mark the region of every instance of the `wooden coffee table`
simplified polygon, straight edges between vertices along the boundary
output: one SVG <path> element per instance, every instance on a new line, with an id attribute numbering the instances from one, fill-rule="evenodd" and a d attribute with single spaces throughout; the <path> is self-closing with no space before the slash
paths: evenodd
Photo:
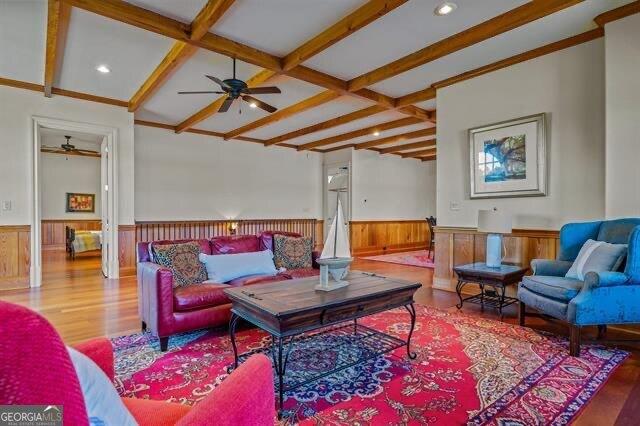
<path id="1" fill-rule="evenodd" d="M 351 271 L 345 279 L 351 283 L 347 287 L 328 292 L 321 292 L 314 289 L 318 282 L 318 277 L 314 277 L 243 287 L 224 289 L 225 294 L 232 300 L 231 317 L 229 331 L 234 353 L 234 369 L 240 361 L 257 352 L 271 352 L 277 379 L 276 388 L 279 398 L 278 402 L 279 416 L 282 412 L 284 392 L 309 383 L 406 345 L 407 355 L 413 360 L 417 355 L 409 350 L 416 319 L 413 296 L 420 283 L 388 278 L 368 273 Z M 303 348 L 295 355 L 303 356 L 305 352 L 304 346 L 312 343 L 331 333 L 329 337 L 333 342 L 340 342 L 346 352 L 357 347 L 357 357 L 348 357 L 328 371 L 302 373 L 297 372 L 293 381 L 285 383 L 285 373 L 292 346 L 299 345 Z M 362 325 L 357 322 L 359 318 L 399 307 L 405 307 L 410 315 L 410 330 L 406 341 Z M 255 350 L 239 355 L 237 349 L 235 335 L 237 324 L 241 317 L 270 334 L 272 339 L 270 348 Z"/>

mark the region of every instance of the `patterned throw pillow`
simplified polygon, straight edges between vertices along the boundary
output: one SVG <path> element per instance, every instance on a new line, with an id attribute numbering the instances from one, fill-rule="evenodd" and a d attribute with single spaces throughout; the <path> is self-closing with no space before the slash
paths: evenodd
<path id="1" fill-rule="evenodd" d="M 197 242 L 188 242 L 190 243 L 171 244 L 154 246 L 154 258 L 158 264 L 171 270 L 173 275 L 174 280 L 173 284 L 174 288 L 181 286 L 203 282 L 208 279 L 205 267 L 199 260 L 200 247 Z"/>
<path id="2" fill-rule="evenodd" d="M 274 237 L 274 263 L 277 268 L 296 269 L 312 267 L 312 239 L 309 237 L 293 237 L 275 234 Z"/>

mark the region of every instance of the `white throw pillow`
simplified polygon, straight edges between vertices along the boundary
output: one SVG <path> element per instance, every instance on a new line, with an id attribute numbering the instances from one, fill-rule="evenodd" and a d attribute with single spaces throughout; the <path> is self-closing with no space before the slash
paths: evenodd
<path id="1" fill-rule="evenodd" d="M 276 275 L 277 271 L 274 263 L 272 250 L 264 250 L 264 251 L 244 253 L 220 255 L 207 255 L 200 252 L 199 259 L 205 266 L 209 280 L 221 283 L 224 283 L 237 278 L 253 275 Z"/>
<path id="2" fill-rule="evenodd" d="M 88 417 L 91 425 L 120 426 L 134 426 L 138 424 L 125 406 L 112 383 L 102 369 L 93 361 L 85 355 L 72 348 L 67 347 L 70 357 L 79 380 L 84 399 Z"/>
<path id="3" fill-rule="evenodd" d="M 587 272 L 597 272 L 614 271 L 618 269 L 622 263 L 627 252 L 627 244 L 614 244 L 590 239 L 585 242 L 570 269 L 565 276 L 569 278 L 573 278 L 583 280 Z"/>

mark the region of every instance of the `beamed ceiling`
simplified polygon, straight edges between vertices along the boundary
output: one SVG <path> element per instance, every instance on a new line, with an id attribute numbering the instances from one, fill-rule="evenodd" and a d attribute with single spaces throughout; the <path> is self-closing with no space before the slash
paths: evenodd
<path id="1" fill-rule="evenodd" d="M 640 11 L 640 1 L 620 0 L 454 0 L 459 8 L 448 16 L 435 16 L 434 10 L 442 0 L 128 0 L 0 0 L 0 83 L 43 92 L 45 96 L 69 96 L 114 104 L 132 111 L 138 124 L 164 128 L 170 131 L 199 133 L 236 141 L 325 152 L 351 147 L 426 161 L 435 160 L 436 92 L 438 88 L 603 36 L 603 24 Z M 224 79 L 232 74 L 232 57 L 237 58 L 237 75 L 251 86 L 277 85 L 283 94 L 255 96 L 279 109 L 273 115 L 247 105 L 236 102 L 227 113 L 216 113 L 223 99 L 216 95 L 177 95 L 178 91 L 219 90 L 203 75 L 208 74 Z M 101 64 L 107 64 L 112 72 L 102 75 L 94 69 Z"/>

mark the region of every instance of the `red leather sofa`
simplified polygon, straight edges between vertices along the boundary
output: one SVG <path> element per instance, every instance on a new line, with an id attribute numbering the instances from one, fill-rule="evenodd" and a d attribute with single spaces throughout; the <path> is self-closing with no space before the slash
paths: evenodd
<path id="1" fill-rule="evenodd" d="M 255 275 L 238 278 L 226 283 L 208 282 L 173 288 L 173 277 L 171 271 L 155 263 L 152 254 L 154 245 L 195 241 L 199 243 L 202 253 L 213 255 L 218 254 L 233 254 L 251 252 L 269 249 L 273 251 L 273 234 L 300 236 L 299 234 L 267 231 L 257 235 L 225 236 L 211 239 L 141 242 L 137 246 L 137 264 L 139 313 L 142 323 L 142 330 L 149 329 L 159 338 L 161 350 L 165 351 L 168 346 L 169 337 L 174 334 L 204 328 L 215 327 L 229 324 L 231 303 L 222 291 L 229 286 L 244 286 L 319 275 L 318 266 L 315 261 L 318 254 L 313 252 L 313 268 L 286 271 L 273 276 Z"/>

